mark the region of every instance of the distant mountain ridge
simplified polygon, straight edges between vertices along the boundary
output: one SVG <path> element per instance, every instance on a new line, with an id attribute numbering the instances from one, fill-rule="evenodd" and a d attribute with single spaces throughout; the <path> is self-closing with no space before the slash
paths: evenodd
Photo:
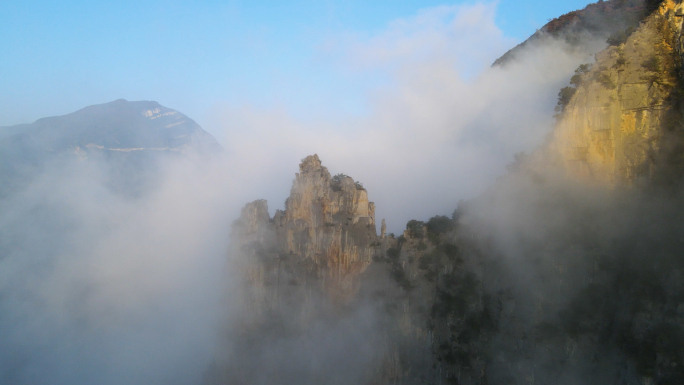
<path id="1" fill-rule="evenodd" d="M 133 184 L 144 184 L 159 160 L 166 156 L 180 156 L 191 153 L 202 155 L 210 155 L 222 152 L 222 148 L 211 134 L 205 131 L 194 121 L 178 111 L 165 107 L 154 101 L 129 101 L 120 99 L 112 102 L 90 106 L 69 114 L 39 119 L 33 123 L 4 127 L 0 127 L 0 184 L 0 197 L 21 188 L 44 168 L 57 162 L 70 162 L 97 161 L 108 166 L 117 181 L 111 184 L 118 186 Z"/>
<path id="2" fill-rule="evenodd" d="M 6 145 L 6 141 L 25 141 L 49 151 L 59 151 L 77 146 L 115 151 L 128 150 L 183 150 L 191 147 L 211 151 L 220 151 L 221 147 L 212 136 L 205 131 L 194 121 L 176 110 L 165 107 L 154 101 L 129 101 L 120 99 L 112 102 L 90 106 L 66 115 L 42 118 L 33 123 L 0 128 L 0 145 Z"/>

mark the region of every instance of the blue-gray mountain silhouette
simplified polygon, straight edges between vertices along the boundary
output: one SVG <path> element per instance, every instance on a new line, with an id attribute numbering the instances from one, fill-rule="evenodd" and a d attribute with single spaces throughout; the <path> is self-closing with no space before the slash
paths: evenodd
<path id="1" fill-rule="evenodd" d="M 47 166 L 59 162 L 103 161 L 110 169 L 111 175 L 118 175 L 117 181 L 135 180 L 152 172 L 159 159 L 170 156 L 183 156 L 190 153 L 204 155 L 220 153 L 223 149 L 210 134 L 205 131 L 194 121 L 178 111 L 165 107 L 154 101 L 128 101 L 120 99 L 109 103 L 90 106 L 66 115 L 43 118 L 33 123 L 0 128 L 0 180 L 2 184 L 0 195 L 17 190 Z"/>

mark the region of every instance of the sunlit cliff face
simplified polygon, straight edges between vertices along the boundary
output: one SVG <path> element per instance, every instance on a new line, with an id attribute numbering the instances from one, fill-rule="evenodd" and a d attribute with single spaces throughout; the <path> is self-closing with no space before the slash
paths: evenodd
<path id="1" fill-rule="evenodd" d="M 585 181 L 611 185 L 629 185 L 653 178 L 658 167 L 663 167 L 669 151 L 668 141 L 675 140 L 668 132 L 679 129 L 672 124 L 681 115 L 678 102 L 679 70 L 682 60 L 682 50 L 677 44 L 681 31 L 681 6 L 671 1 L 665 3 L 649 17 L 623 42 L 619 42 L 597 55 L 597 59 L 589 71 L 579 76 L 575 82 L 576 92 L 560 115 L 548 151 L 559 160 L 571 174 Z"/>

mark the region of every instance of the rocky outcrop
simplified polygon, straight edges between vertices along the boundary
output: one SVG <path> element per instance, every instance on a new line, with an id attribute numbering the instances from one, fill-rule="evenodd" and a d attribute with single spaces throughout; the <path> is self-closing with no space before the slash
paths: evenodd
<path id="1" fill-rule="evenodd" d="M 294 294 L 302 286 L 320 293 L 327 293 L 328 297 L 343 302 L 349 300 L 358 288 L 358 274 L 368 266 L 376 250 L 378 240 L 375 227 L 374 204 L 368 200 L 368 192 L 350 177 L 342 174 L 332 176 L 316 154 L 302 160 L 284 210 L 279 210 L 270 219 L 266 201 L 258 200 L 244 206 L 240 219 L 234 224 L 232 241 L 248 278 L 247 286 L 253 291 L 260 287 L 269 287 L 270 294 L 258 293 L 259 301 L 274 302 L 287 301 L 284 297 L 298 297 Z"/>
<path id="2" fill-rule="evenodd" d="M 643 178 L 651 179 L 663 161 L 664 141 L 673 139 L 668 133 L 681 127 L 672 127 L 676 115 L 682 114 L 679 107 L 682 60 L 681 35 L 683 5 L 670 1 L 664 1 L 625 41 L 611 46 L 596 55 L 596 61 L 588 72 L 577 74 L 572 81 L 578 87 L 564 90 L 574 94 L 567 105 L 560 105 L 562 111 L 547 150 L 571 175 L 584 180 L 610 185 L 630 185 Z"/>

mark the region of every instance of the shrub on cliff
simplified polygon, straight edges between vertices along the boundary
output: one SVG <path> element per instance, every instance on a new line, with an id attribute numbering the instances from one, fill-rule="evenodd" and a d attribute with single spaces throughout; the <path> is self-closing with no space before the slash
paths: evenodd
<path id="1" fill-rule="evenodd" d="M 416 239 L 422 239 L 423 237 L 423 229 L 425 225 L 425 222 L 416 220 L 409 220 L 411 221 L 407 222 L 406 229 L 407 230 L 410 237 Z"/>
<path id="2" fill-rule="evenodd" d="M 450 230 L 453 226 L 452 220 L 446 216 L 438 216 L 431 217 L 426 224 L 427 231 L 436 235 L 442 234 Z"/>
<path id="3" fill-rule="evenodd" d="M 584 64 L 582 64 L 575 70 L 575 74 L 571 77 L 570 82 L 570 84 L 576 87 L 578 87 L 581 83 L 581 76 L 586 73 L 590 70 L 592 65 L 588 63 Z"/>
<path id="4" fill-rule="evenodd" d="M 661 63 L 660 58 L 656 56 L 653 56 L 648 59 L 642 63 L 642 67 L 647 70 L 653 72 L 660 72 L 661 68 Z"/>
<path id="5" fill-rule="evenodd" d="M 335 191 L 341 191 L 342 189 L 341 182 L 342 184 L 342 179 L 348 177 L 347 175 L 342 173 L 338 173 L 332 177 L 331 186 L 332 190 Z"/>
<path id="6" fill-rule="evenodd" d="M 561 114 L 564 110 L 577 90 L 576 88 L 568 86 L 569 87 L 564 87 L 559 91 L 558 96 L 558 101 L 556 106 L 554 110 L 556 113 Z"/>
<path id="7" fill-rule="evenodd" d="M 630 26 L 624 30 L 616 32 L 610 35 L 606 41 L 608 45 L 614 46 L 618 46 L 626 42 L 629 36 L 636 30 L 636 26 Z"/>

